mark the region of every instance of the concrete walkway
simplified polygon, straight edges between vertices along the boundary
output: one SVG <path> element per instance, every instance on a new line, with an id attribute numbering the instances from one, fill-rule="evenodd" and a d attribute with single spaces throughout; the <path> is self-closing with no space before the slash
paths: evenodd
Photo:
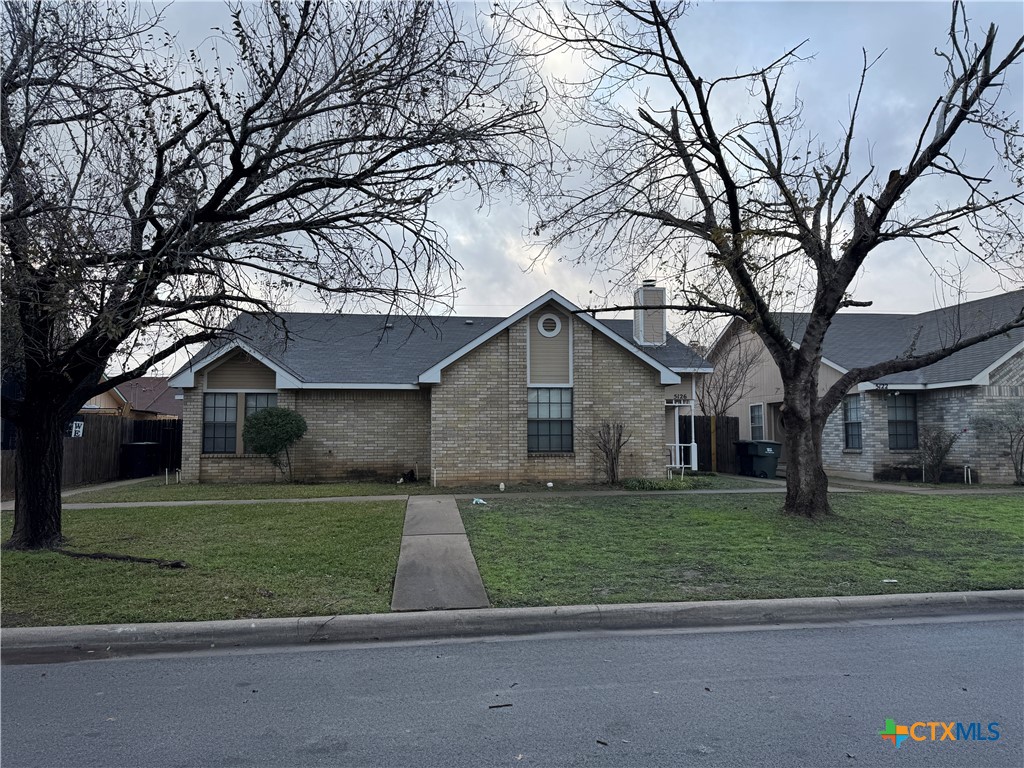
<path id="1" fill-rule="evenodd" d="M 155 476 L 151 477 L 138 478 L 77 486 L 69 489 L 62 490 L 61 494 L 62 498 L 66 498 L 79 494 L 93 491 L 110 489 L 137 484 L 148 481 L 153 480 Z M 14 509 L 15 503 L 13 499 L 9 499 L 0 503 L 0 510 L 7 511 Z M 62 505 L 64 508 L 68 505 Z"/>
<path id="2" fill-rule="evenodd" d="M 391 607 L 392 611 L 415 611 L 487 608 L 489 603 L 454 496 L 411 496 L 408 501 Z"/>
<path id="3" fill-rule="evenodd" d="M 830 479 L 829 491 L 859 491 L 879 493 L 900 493 L 912 495 L 931 496 L 975 496 L 999 494 L 1024 494 L 1024 487 L 1020 486 L 1000 485 L 984 485 L 980 484 L 968 486 L 949 483 L 944 487 L 886 483 L 873 481 L 865 481 L 841 478 Z M 838 487 L 833 487 L 831 483 L 835 483 Z"/>

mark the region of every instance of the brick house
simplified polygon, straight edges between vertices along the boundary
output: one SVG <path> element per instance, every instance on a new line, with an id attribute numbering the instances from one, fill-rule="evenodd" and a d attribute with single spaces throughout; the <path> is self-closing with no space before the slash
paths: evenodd
<path id="1" fill-rule="evenodd" d="M 418 317 L 287 313 L 280 315 L 289 337 L 264 317 L 241 317 L 232 324 L 233 339 L 204 349 L 168 381 L 184 391 L 183 479 L 188 482 L 273 481 L 277 472 L 263 456 L 245 454 L 240 433 L 245 415 L 271 405 L 298 410 L 308 422 L 308 432 L 294 448 L 294 478 L 310 482 L 378 476 L 391 480 L 410 470 L 440 486 L 472 482 L 595 481 L 603 478 L 593 450 L 594 435 L 602 422 L 623 423 L 631 437 L 622 454 L 622 476 L 661 477 L 676 451 L 679 402 L 692 403 L 693 377 L 711 371 L 708 362 L 667 333 L 664 310 L 638 310 L 633 320 L 595 320 L 552 290 L 508 317 Z M 650 304 L 664 303 L 664 289 L 646 284 L 636 295 Z"/>
<path id="2" fill-rule="evenodd" d="M 823 435 L 823 458 L 826 471 L 833 476 L 861 479 L 894 479 L 901 473 L 913 479 L 919 431 L 922 426 L 942 427 L 960 434 L 947 462 L 960 468 L 967 464 L 984 483 L 1008 483 L 1014 480 L 1013 467 L 1005 441 L 975 427 L 978 420 L 1024 398 L 1024 329 L 1018 329 L 964 350 L 923 369 L 888 376 L 853 387 L 828 420 Z M 1024 289 L 921 314 L 894 314 L 847 312 L 837 314 L 826 336 L 819 378 L 819 394 L 823 394 L 846 371 L 905 354 L 938 349 L 954 340 L 1012 320 L 1024 304 Z M 784 440 L 780 409 L 783 391 L 780 373 L 758 337 L 739 321 L 731 322 L 707 355 L 714 362 L 728 334 L 742 334 L 743 343 L 761 347 L 760 361 L 750 380 L 751 390 L 728 414 L 740 418 L 740 439 Z M 795 346 L 802 337 L 808 317 L 802 313 L 779 313 L 779 322 Z M 780 458 L 780 473 L 785 467 L 785 455 Z"/>

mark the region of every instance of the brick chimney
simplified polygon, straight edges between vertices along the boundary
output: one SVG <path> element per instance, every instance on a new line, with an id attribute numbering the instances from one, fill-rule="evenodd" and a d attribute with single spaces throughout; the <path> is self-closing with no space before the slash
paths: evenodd
<path id="1" fill-rule="evenodd" d="M 633 336 L 637 344 L 644 346 L 654 346 L 666 344 L 666 309 L 634 309 L 633 328 Z M 638 306 L 656 306 L 666 304 L 666 288 L 658 287 L 655 280 L 646 278 L 641 286 L 637 288 L 634 294 L 634 304 Z"/>

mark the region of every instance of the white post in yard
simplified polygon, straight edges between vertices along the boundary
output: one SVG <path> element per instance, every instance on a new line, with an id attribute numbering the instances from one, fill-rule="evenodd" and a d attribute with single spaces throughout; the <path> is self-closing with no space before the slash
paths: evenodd
<path id="1" fill-rule="evenodd" d="M 677 464 L 681 466 L 683 464 L 681 455 L 679 427 L 679 420 L 680 414 L 678 401 L 674 398 L 674 402 L 672 410 L 674 426 L 674 442 L 671 454 L 673 464 Z"/>
<path id="2" fill-rule="evenodd" d="M 691 469 L 696 472 L 698 468 L 697 455 L 697 447 L 695 429 L 695 406 L 696 402 L 695 393 L 695 374 L 691 373 L 691 392 L 690 411 L 691 433 Z"/>

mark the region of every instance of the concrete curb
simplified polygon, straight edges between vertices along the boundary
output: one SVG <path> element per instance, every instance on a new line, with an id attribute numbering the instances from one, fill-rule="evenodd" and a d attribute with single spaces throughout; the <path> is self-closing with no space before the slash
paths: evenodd
<path id="1" fill-rule="evenodd" d="M 246 620 L 4 629 L 1 634 L 4 663 L 48 662 L 209 649 L 254 648 L 295 645 L 462 638 L 572 631 L 703 628 L 854 621 L 984 613 L 1024 612 L 1024 590 L 747 600 L 438 611 L 408 613 Z"/>

